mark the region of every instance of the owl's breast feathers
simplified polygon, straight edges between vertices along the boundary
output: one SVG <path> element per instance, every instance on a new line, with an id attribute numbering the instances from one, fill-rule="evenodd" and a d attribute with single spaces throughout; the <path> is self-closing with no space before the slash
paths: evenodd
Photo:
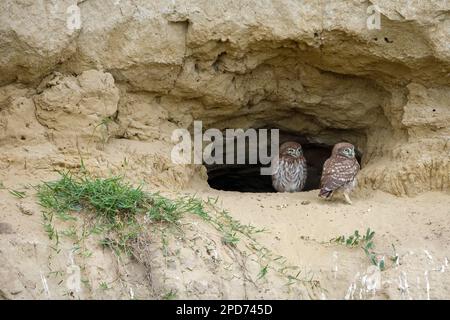
<path id="1" fill-rule="evenodd" d="M 287 157 L 282 160 L 284 163 L 284 169 L 288 172 L 289 172 L 291 176 L 297 178 L 298 175 L 302 173 L 306 167 L 306 161 L 304 157 L 300 157 L 296 158 L 292 157 Z"/>
<path id="2" fill-rule="evenodd" d="M 290 191 L 288 192 L 298 191 L 302 190 L 304 186 L 306 179 L 307 172 L 306 161 L 304 157 L 300 157 L 282 156 L 277 161 L 276 166 L 276 170 L 272 176 L 272 180 L 274 187 L 277 191 L 281 192 Z"/>
<path id="3" fill-rule="evenodd" d="M 336 156 L 334 157 L 328 158 L 324 164 L 322 176 L 321 181 L 321 189 L 318 196 L 329 198 L 335 190 L 348 184 L 349 183 L 353 182 L 360 168 L 359 164 L 356 159 L 349 159 L 345 157 Z"/>

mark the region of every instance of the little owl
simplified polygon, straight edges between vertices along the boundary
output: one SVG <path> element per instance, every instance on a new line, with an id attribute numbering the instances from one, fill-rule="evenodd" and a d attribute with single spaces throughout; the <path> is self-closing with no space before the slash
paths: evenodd
<path id="1" fill-rule="evenodd" d="M 352 204 L 352 203 L 349 197 L 350 192 L 356 187 L 356 176 L 360 169 L 359 163 L 355 157 L 355 149 L 353 145 L 349 143 L 342 142 L 335 145 L 332 151 L 331 157 L 326 160 L 323 167 L 323 171 L 321 179 L 321 189 L 318 196 L 331 200 L 332 196 L 335 191 L 343 191 L 345 199 L 348 204 Z"/>
<path id="2" fill-rule="evenodd" d="M 273 165 L 272 182 L 273 187 L 279 192 L 294 192 L 301 191 L 305 184 L 307 176 L 307 166 L 305 158 L 304 159 L 302 148 L 300 144 L 295 142 L 285 142 L 280 147 L 279 154 L 274 157 L 272 164 Z"/>

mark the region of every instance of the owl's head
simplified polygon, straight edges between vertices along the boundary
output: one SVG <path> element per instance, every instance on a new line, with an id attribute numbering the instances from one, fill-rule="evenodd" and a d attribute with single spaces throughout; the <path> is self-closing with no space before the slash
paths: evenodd
<path id="1" fill-rule="evenodd" d="M 352 144 L 344 142 L 343 142 L 335 145 L 332 152 L 332 155 L 338 155 L 351 159 L 355 158 L 355 148 Z"/>
<path id="2" fill-rule="evenodd" d="M 295 142 L 284 142 L 280 147 L 280 155 L 290 156 L 296 158 L 301 157 L 303 154 L 302 148 L 300 144 Z"/>

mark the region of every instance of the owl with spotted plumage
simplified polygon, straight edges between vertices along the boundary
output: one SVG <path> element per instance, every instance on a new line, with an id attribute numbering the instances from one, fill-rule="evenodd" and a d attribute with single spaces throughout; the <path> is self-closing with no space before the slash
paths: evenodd
<path id="1" fill-rule="evenodd" d="M 360 165 L 355 157 L 355 147 L 349 143 L 343 142 L 335 145 L 332 151 L 331 157 L 326 160 L 324 164 L 321 180 L 321 189 L 319 193 L 319 196 L 330 200 L 336 191 L 342 191 L 344 195 L 345 199 L 348 204 L 353 204 L 349 196 L 349 195 L 356 186 L 356 177 L 360 169 Z"/>
<path id="2" fill-rule="evenodd" d="M 295 142 L 285 142 L 279 147 L 279 152 L 272 161 L 273 170 L 272 173 L 272 185 L 277 192 L 297 192 L 303 190 L 307 176 L 307 165 L 306 160 L 303 155 L 303 151 L 301 145 Z"/>

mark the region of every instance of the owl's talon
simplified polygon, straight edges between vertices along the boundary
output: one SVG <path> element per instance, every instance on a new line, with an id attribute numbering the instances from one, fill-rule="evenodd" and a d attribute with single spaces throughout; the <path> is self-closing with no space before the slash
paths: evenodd
<path id="1" fill-rule="evenodd" d="M 349 194 L 344 194 L 345 200 L 347 204 L 352 205 L 353 204 L 351 200 L 348 195 Z"/>

